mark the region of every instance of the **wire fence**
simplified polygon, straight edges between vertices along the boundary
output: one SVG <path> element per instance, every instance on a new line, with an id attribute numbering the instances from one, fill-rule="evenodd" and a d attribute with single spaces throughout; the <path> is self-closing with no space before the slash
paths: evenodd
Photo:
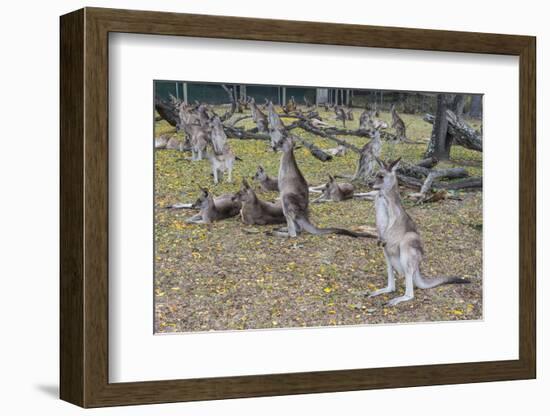
<path id="1" fill-rule="evenodd" d="M 236 99 L 241 99 L 247 97 L 253 97 L 257 103 L 263 104 L 267 99 L 280 106 L 292 99 L 299 104 L 320 104 L 329 103 L 335 105 L 344 105 L 363 108 L 376 108 L 382 111 L 388 111 L 394 104 L 398 111 L 409 114 L 420 113 L 434 113 L 437 105 L 436 101 L 437 93 L 378 90 L 358 89 L 342 89 L 336 88 L 259 85 L 208 83 L 173 81 L 154 81 L 155 97 L 167 100 L 172 96 L 189 103 L 199 102 L 215 105 L 226 104 L 230 102 L 228 94 L 222 85 L 231 89 Z M 482 109 L 482 94 L 466 94 L 464 112 L 473 117 L 481 117 Z"/>

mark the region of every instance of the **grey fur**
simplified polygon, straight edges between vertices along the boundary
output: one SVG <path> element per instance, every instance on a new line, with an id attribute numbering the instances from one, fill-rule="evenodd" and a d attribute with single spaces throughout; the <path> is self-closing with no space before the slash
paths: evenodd
<path id="1" fill-rule="evenodd" d="M 256 172 L 254 176 L 254 180 L 258 181 L 262 190 L 269 192 L 275 191 L 278 192 L 279 190 L 278 179 L 270 177 L 265 171 L 265 169 L 260 165 L 259 165 Z"/>
<path id="2" fill-rule="evenodd" d="M 241 202 L 235 199 L 235 195 L 229 194 L 214 198 L 212 194 L 205 188 L 201 189 L 199 197 L 192 207 L 201 211 L 199 213 L 187 219 L 186 222 L 193 223 L 210 223 L 233 217 L 238 215 L 242 206 Z"/>
<path id="3" fill-rule="evenodd" d="M 414 286 L 423 289 L 430 288 L 444 284 L 455 283 L 469 283 L 468 280 L 455 277 L 441 277 L 425 280 L 420 271 L 420 266 L 424 252 L 420 236 L 415 223 L 405 210 L 401 201 L 396 174 L 396 170 L 400 159 L 387 164 L 377 160 L 380 166 L 373 188 L 379 191 L 375 199 L 376 219 L 376 224 L 380 240 L 382 244 L 386 261 L 388 277 L 388 283 L 386 287 L 370 294 L 371 297 L 396 291 L 394 270 L 405 277 L 406 289 L 404 295 L 391 300 L 387 303 L 392 306 L 404 301 L 414 299 Z"/>
<path id="4" fill-rule="evenodd" d="M 349 183 L 337 183 L 334 178 L 329 173 L 329 181 L 323 186 L 321 196 L 312 202 L 318 202 L 329 201 L 338 202 L 354 198 L 354 188 L 353 184 Z"/>
<path id="5" fill-rule="evenodd" d="M 367 233 L 357 233 L 341 228 L 318 228 L 312 224 L 309 219 L 309 192 L 308 185 L 298 166 L 293 152 L 294 144 L 290 137 L 286 137 L 277 143 L 277 148 L 281 148 L 283 153 L 281 157 L 278 180 L 280 193 L 280 198 L 287 225 L 287 232 L 277 232 L 276 235 L 295 237 L 303 230 L 314 235 L 335 234 L 340 234 L 355 237 L 368 237 L 372 238 L 373 236 Z"/>
<path id="6" fill-rule="evenodd" d="M 240 191 L 236 193 L 234 199 L 242 203 L 242 207 L 240 211 L 242 221 L 246 224 L 251 225 L 282 224 L 286 222 L 280 201 L 273 203 L 259 199 L 253 190 L 244 178 Z"/>

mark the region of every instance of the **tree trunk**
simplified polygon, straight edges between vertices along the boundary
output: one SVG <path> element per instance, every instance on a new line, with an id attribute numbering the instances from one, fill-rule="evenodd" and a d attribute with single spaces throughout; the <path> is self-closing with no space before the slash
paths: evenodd
<path id="1" fill-rule="evenodd" d="M 482 136 L 463 120 L 459 120 L 455 114 L 451 110 L 447 110 L 448 132 L 451 137 L 452 135 L 453 143 L 469 149 L 481 152 L 482 150 Z M 430 114 L 426 114 L 423 119 L 427 122 L 433 124 L 435 120 L 434 116 Z"/>
<path id="2" fill-rule="evenodd" d="M 471 103 L 469 112 L 469 116 L 475 118 L 481 118 L 482 112 L 482 96 L 478 94 L 474 95 L 472 95 Z"/>
<path id="3" fill-rule="evenodd" d="M 464 95 L 462 94 L 456 94 L 453 101 L 453 111 L 456 115 L 459 120 L 462 120 L 464 111 L 465 99 Z"/>
<path id="4" fill-rule="evenodd" d="M 446 94 L 438 94 L 437 99 L 437 108 L 435 120 L 433 126 L 431 137 L 425 157 L 434 157 L 440 160 L 448 160 L 450 156 L 450 151 L 452 142 L 452 138 L 448 133 L 448 121 L 446 116 L 447 110 L 447 99 Z"/>
<path id="5" fill-rule="evenodd" d="M 171 125 L 175 127 L 179 124 L 179 117 L 176 111 L 174 106 L 166 102 L 159 98 L 155 98 L 155 108 L 161 118 L 165 120 Z"/>

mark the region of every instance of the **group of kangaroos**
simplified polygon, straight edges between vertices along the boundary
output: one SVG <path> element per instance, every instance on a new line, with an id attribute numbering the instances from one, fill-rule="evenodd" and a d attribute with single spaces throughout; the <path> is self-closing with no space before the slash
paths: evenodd
<path id="1" fill-rule="evenodd" d="M 269 235 L 294 238 L 304 231 L 314 235 L 338 234 L 356 238 L 373 238 L 382 247 L 386 262 L 387 272 L 387 286 L 367 294 L 371 297 L 396 291 L 395 272 L 405 277 L 405 294 L 391 299 L 387 304 L 391 306 L 414 298 L 414 287 L 425 289 L 452 283 L 470 283 L 467 279 L 456 277 L 440 277 L 427 279 L 422 276 L 420 266 L 424 253 L 420 235 L 415 223 L 405 210 L 401 200 L 396 172 L 401 160 L 383 161 L 376 154 L 373 159 L 378 166 L 372 185 L 373 191 L 363 195 L 374 198 L 377 234 L 366 232 L 358 232 L 338 227 L 320 228 L 313 224 L 310 217 L 310 192 L 319 192 L 322 196 L 311 202 L 340 201 L 352 198 L 356 195 L 352 184 L 338 183 L 329 174 L 329 182 L 319 187 L 310 188 L 299 167 L 294 154 L 295 139 L 276 125 L 275 120 L 268 120 L 267 125 L 274 125 L 270 132 L 276 131 L 271 144 L 273 150 L 281 152 L 278 177 L 273 179 L 260 165 L 254 177 L 264 191 L 277 191 L 280 197 L 274 202 L 261 200 L 245 178 L 238 192 L 215 197 L 207 188 L 201 188 L 199 197 L 194 204 L 189 204 L 188 208 L 199 209 L 198 213 L 187 219 L 188 223 L 210 223 L 240 215 L 243 223 L 251 225 L 286 224 L 287 226 L 268 232 Z M 377 134 L 369 144 L 373 145 L 381 139 Z"/>

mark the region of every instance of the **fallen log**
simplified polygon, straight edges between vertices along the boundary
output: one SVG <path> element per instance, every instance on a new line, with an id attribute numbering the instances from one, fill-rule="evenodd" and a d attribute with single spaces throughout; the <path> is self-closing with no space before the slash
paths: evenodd
<path id="1" fill-rule="evenodd" d="M 253 132 L 249 130 L 245 130 L 237 128 L 230 126 L 224 126 L 224 130 L 228 137 L 235 138 L 243 140 L 258 140 L 271 141 L 270 134 L 264 133 Z M 324 162 L 332 159 L 332 156 L 328 154 L 313 144 L 298 136 L 292 135 L 293 138 L 307 148 L 314 157 Z"/>
<path id="2" fill-rule="evenodd" d="M 469 175 L 465 168 L 452 168 L 440 170 L 438 171 L 429 169 L 418 165 L 414 165 L 406 163 L 404 163 L 398 168 L 397 172 L 403 175 L 408 176 L 419 179 L 423 179 L 427 177 L 434 172 L 443 172 L 442 177 L 448 179 L 454 179 L 468 177 Z"/>
<path id="3" fill-rule="evenodd" d="M 313 144 L 308 142 L 302 138 L 298 136 L 294 135 L 290 135 L 293 139 L 300 143 L 309 150 L 311 154 L 319 160 L 323 161 L 324 162 L 332 160 L 332 155 L 328 154 Z"/>
<path id="4" fill-rule="evenodd" d="M 450 182 L 440 181 L 435 181 L 430 185 L 434 189 L 457 190 L 471 189 L 473 190 L 478 189 L 482 189 L 482 177 L 466 177 L 468 178 L 461 179 L 454 181 Z M 398 172 L 397 176 L 399 184 L 416 190 L 420 190 L 424 184 L 425 181 L 415 178 L 401 174 Z"/>
<path id="5" fill-rule="evenodd" d="M 179 116 L 176 110 L 174 105 L 163 100 L 157 97 L 156 97 L 154 102 L 155 108 L 161 118 L 168 122 L 171 125 L 175 127 L 179 124 Z"/>
<path id="6" fill-rule="evenodd" d="M 344 135 L 350 135 L 360 137 L 367 137 L 371 138 L 375 136 L 372 130 L 365 129 L 361 129 L 353 130 L 335 127 L 332 126 L 324 129 L 327 133 L 331 134 Z M 384 130 L 379 130 L 381 138 L 390 141 L 397 141 L 397 137 L 396 135 Z"/>
<path id="7" fill-rule="evenodd" d="M 300 123 L 300 127 L 309 132 L 328 139 L 333 141 L 357 153 L 361 153 L 361 149 L 354 145 L 336 137 L 320 129 L 313 126 L 308 122 L 303 121 Z"/>
<path id="8" fill-rule="evenodd" d="M 429 157 L 427 158 L 422 160 L 417 163 L 416 166 L 423 167 L 429 169 L 433 168 L 439 162 L 437 158 L 433 157 Z"/>
<path id="9" fill-rule="evenodd" d="M 446 116 L 448 123 L 448 133 L 453 137 L 453 143 L 472 150 L 482 152 L 482 139 L 481 135 L 464 121 L 457 117 L 455 113 L 448 109 L 446 112 Z M 425 114 L 423 120 L 431 124 L 433 124 L 435 120 L 435 116 L 431 114 Z"/>

